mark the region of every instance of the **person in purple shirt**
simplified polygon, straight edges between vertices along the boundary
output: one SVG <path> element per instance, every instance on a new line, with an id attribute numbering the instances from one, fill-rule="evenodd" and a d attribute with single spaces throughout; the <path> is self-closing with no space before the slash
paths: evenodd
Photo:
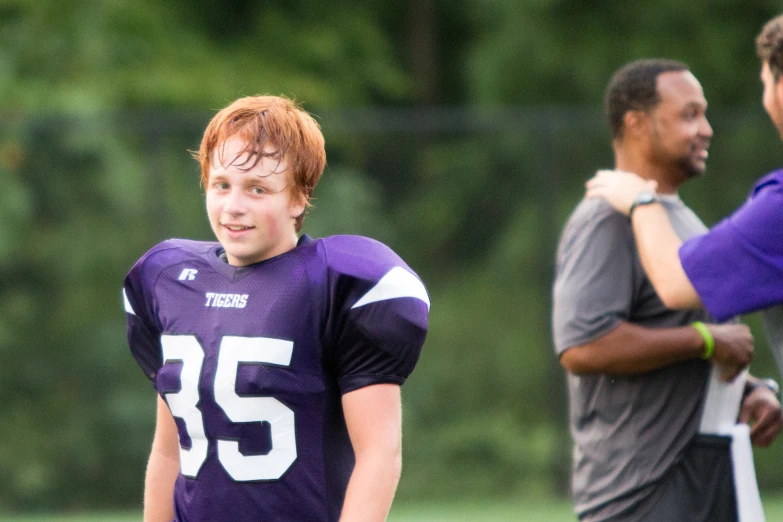
<path id="1" fill-rule="evenodd" d="M 417 362 L 427 332 L 430 301 L 422 281 L 390 248 L 370 238 L 337 235 L 316 240 L 299 234 L 312 192 L 325 168 L 324 138 L 312 116 L 284 97 L 258 96 L 239 99 L 218 113 L 208 125 L 197 156 L 206 193 L 207 216 L 218 242 L 171 239 L 152 248 L 131 268 L 123 288 L 130 351 L 158 393 L 156 430 L 145 476 L 144 521 L 384 521 L 389 511 L 401 471 L 401 387 Z"/>
<path id="2" fill-rule="evenodd" d="M 675 234 L 664 210 L 656 197 L 656 184 L 628 172 L 616 171 L 599 171 L 596 176 L 587 182 L 587 197 L 603 197 L 618 211 L 632 215 L 633 230 L 644 269 L 661 299 L 670 308 L 694 309 L 704 306 L 719 320 L 753 311 L 764 310 L 765 324 L 779 365 L 783 370 L 783 169 L 766 174 L 755 183 L 746 202 L 730 216 L 719 223 L 707 233 L 682 242 Z M 756 41 L 757 52 L 761 60 L 761 79 L 764 87 L 763 106 L 783 139 L 783 14 L 766 23 Z M 773 382 L 766 381 L 767 385 L 776 388 Z"/>

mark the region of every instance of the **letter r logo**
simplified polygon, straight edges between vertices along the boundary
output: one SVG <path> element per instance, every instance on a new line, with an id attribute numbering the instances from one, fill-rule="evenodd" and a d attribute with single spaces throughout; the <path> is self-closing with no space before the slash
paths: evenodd
<path id="1" fill-rule="evenodd" d="M 182 270 L 182 271 L 178 277 L 178 280 L 182 281 L 185 280 L 194 280 L 196 275 L 199 271 L 195 269 L 186 268 Z"/>

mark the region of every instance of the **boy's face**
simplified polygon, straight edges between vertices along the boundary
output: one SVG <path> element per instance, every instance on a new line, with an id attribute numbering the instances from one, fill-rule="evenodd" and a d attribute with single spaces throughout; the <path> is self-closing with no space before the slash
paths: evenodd
<path id="1" fill-rule="evenodd" d="M 233 266 L 244 266 L 277 256 L 295 247 L 297 240 L 295 229 L 295 218 L 305 210 L 304 198 L 291 198 L 289 184 L 293 182 L 287 168 L 286 159 L 275 157 L 276 147 L 270 143 L 265 146 L 264 153 L 273 156 L 262 158 L 253 168 L 245 169 L 256 160 L 241 152 L 245 147 L 245 141 L 236 137 L 228 140 L 213 153 L 206 190 L 206 203 L 209 220 L 216 238 L 225 249 L 228 261 Z"/>

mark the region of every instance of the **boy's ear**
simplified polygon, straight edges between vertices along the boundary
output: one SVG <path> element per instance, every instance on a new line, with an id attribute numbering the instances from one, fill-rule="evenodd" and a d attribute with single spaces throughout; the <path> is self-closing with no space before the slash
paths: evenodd
<path id="1" fill-rule="evenodd" d="M 307 207 L 307 201 L 305 197 L 301 192 L 297 192 L 296 196 L 291 198 L 291 202 L 289 208 L 291 217 L 296 218 L 302 215 L 305 211 Z"/>

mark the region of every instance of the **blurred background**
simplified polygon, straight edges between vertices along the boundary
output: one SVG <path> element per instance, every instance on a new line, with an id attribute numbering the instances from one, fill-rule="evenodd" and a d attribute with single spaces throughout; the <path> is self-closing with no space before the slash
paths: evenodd
<path id="1" fill-rule="evenodd" d="M 350 232 L 374 237 L 393 247 L 425 281 L 432 297 L 431 328 L 419 365 L 404 388 L 404 468 L 398 503 L 471 499 L 551 499 L 567 503 L 570 457 L 564 375 L 554 356 L 549 323 L 554 252 L 559 231 L 595 169 L 612 166 L 608 129 L 602 115 L 603 90 L 613 71 L 636 57 L 668 57 L 686 61 L 704 87 L 715 132 L 707 176 L 686 186 L 682 196 L 709 226 L 741 204 L 756 177 L 783 164 L 783 144 L 763 112 L 754 39 L 764 22 L 781 10 L 778 1 L 680 0 L 639 1 L 483 0 L 367 0 L 360 2 L 213 0 L 6 0 L 0 1 L 0 452 L 0 513 L 140 510 L 145 465 L 154 428 L 155 394 L 127 350 L 121 286 L 125 273 L 146 250 L 168 236 L 210 240 L 197 163 L 189 157 L 213 113 L 240 96 L 266 93 L 293 96 L 318 118 L 327 139 L 328 164 L 304 231 L 313 236 Z M 780 443 L 756 453 L 759 480 L 765 496 L 783 495 Z M 746 317 L 759 341 L 752 369 L 757 375 L 778 377 L 757 317 Z"/>

